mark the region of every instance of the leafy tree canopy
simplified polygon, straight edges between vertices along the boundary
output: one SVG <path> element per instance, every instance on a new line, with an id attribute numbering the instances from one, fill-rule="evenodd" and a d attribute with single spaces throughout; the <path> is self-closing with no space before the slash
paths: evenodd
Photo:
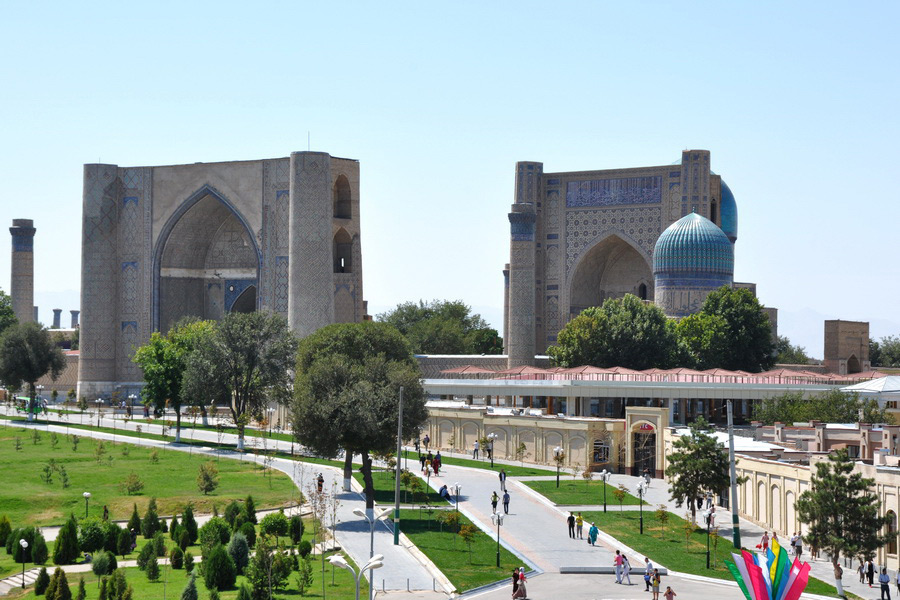
<path id="1" fill-rule="evenodd" d="M 35 399 L 35 382 L 48 373 L 54 381 L 65 368 L 65 358 L 63 352 L 52 341 L 49 331 L 38 323 L 29 322 L 10 326 L 0 337 L 0 380 L 10 388 L 17 389 L 24 383 L 29 386 L 32 404 Z"/>
<path id="2" fill-rule="evenodd" d="M 471 313 L 471 308 L 461 301 L 448 301 L 434 300 L 429 303 L 420 300 L 418 304 L 411 302 L 402 303 L 392 310 L 378 315 L 377 320 L 394 326 L 404 335 L 411 344 L 413 352 L 421 354 L 502 354 L 502 340 L 495 329 L 489 327 L 486 321 L 478 314 Z"/>
<path id="3" fill-rule="evenodd" d="M 297 343 L 284 318 L 277 314 L 264 312 L 238 313 L 232 312 L 215 325 L 212 334 L 202 336 L 196 348 L 189 354 L 184 375 L 182 395 L 192 398 L 206 397 L 211 401 L 229 407 L 238 430 L 238 447 L 243 449 L 244 429 L 249 417 L 260 418 L 269 401 L 284 402 L 287 398 Z"/>
<path id="4" fill-rule="evenodd" d="M 805 422 L 816 420 L 826 423 L 854 423 L 858 422 L 875 423 L 891 423 L 892 419 L 884 408 L 879 408 L 876 399 L 862 399 L 856 394 L 845 393 L 835 389 L 807 398 L 798 392 L 787 393 L 754 403 L 752 415 L 753 419 L 768 425 L 778 422 L 784 423 Z"/>
<path id="5" fill-rule="evenodd" d="M 0 290 L 0 334 L 18 322 L 12 307 L 11 297 L 2 290 Z"/>
<path id="6" fill-rule="evenodd" d="M 870 361 L 873 367 L 900 367 L 900 336 L 885 336 L 879 341 L 869 340 L 869 353 Z"/>
<path id="7" fill-rule="evenodd" d="M 348 456 L 359 453 L 363 458 L 363 468 L 368 508 L 373 507 L 374 493 L 371 477 L 371 452 L 390 452 L 396 445 L 399 388 L 403 386 L 403 439 L 411 439 L 426 420 L 425 395 L 421 383 L 421 372 L 406 340 L 395 327 L 380 321 L 329 325 L 302 340 L 298 352 L 292 422 L 297 439 L 319 455 L 332 457 L 344 448 Z"/>
<path id="8" fill-rule="evenodd" d="M 806 352 L 805 348 L 798 345 L 792 345 L 789 339 L 784 336 L 777 336 L 775 347 L 776 357 L 775 361 L 779 364 L 809 364 L 810 359 Z"/>
<path id="9" fill-rule="evenodd" d="M 655 305 L 647 303 L 628 293 L 624 298 L 606 300 L 601 307 L 589 307 L 559 331 L 557 345 L 549 347 L 548 353 L 557 365 L 567 367 L 590 365 L 601 367 L 621 366 L 634 369 L 644 369 L 654 367 L 666 368 L 674 365 L 679 354 L 673 322 L 668 321 L 661 309 Z"/>
<path id="10" fill-rule="evenodd" d="M 750 372 L 759 372 L 772 368 L 775 359 L 771 325 L 762 306 L 750 290 L 742 288 L 734 289 L 728 286 L 723 286 L 708 295 L 699 313 L 710 315 L 716 315 L 724 319 L 726 325 L 722 334 L 724 351 L 717 366 L 729 370 L 744 370 Z"/>

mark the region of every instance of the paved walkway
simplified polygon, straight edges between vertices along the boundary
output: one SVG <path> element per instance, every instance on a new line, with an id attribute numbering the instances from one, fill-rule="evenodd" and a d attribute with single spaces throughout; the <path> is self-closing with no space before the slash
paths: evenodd
<path id="1" fill-rule="evenodd" d="M 393 546 L 393 534 L 384 523 L 380 522 L 374 534 L 374 553 L 385 555 L 384 566 L 374 572 L 376 590 L 413 590 L 432 591 L 441 588 L 440 573 L 432 570 L 406 546 Z M 370 556 L 370 529 L 365 521 L 352 513 L 354 509 L 366 510 L 363 496 L 356 492 L 340 492 L 338 496 L 339 504 L 337 515 L 336 538 L 341 546 L 358 565 L 364 564 Z M 275 458 L 270 466 L 287 474 L 301 490 L 305 490 L 320 471 L 325 479 L 325 490 L 331 490 L 333 482 L 339 489 L 344 480 L 341 471 L 333 467 Z M 219 451 L 205 447 L 189 447 L 184 445 L 119 435 L 116 440 L 142 445 L 217 456 Z M 22 426 L 60 433 L 67 432 L 64 424 L 52 424 L 48 426 L 43 420 L 38 424 L 27 424 L 22 421 L 11 422 L 2 418 L 0 425 L 11 426 Z M 194 430 L 194 440 L 216 443 L 219 439 L 216 431 Z M 263 463 L 263 457 L 257 457 L 250 453 L 240 455 L 225 450 L 220 456 Z M 161 426 L 132 422 L 127 423 L 127 429 L 134 431 L 135 426 L 140 424 L 144 433 L 161 434 Z M 77 434 L 81 436 L 112 440 L 115 434 L 79 429 Z M 266 439 L 267 448 L 277 446 L 279 450 L 289 451 L 291 443 Z M 221 442 L 227 444 L 236 444 L 236 434 L 223 434 Z M 112 427 L 112 419 L 102 418 L 101 426 Z M 247 437 L 247 445 L 254 441 L 262 447 L 264 441 Z M 115 427 L 126 425 L 119 420 Z"/>

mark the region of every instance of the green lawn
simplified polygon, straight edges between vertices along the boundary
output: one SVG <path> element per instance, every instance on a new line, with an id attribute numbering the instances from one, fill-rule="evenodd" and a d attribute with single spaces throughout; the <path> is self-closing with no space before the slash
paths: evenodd
<path id="1" fill-rule="evenodd" d="M 585 512 L 584 516 L 585 522 L 593 522 L 603 531 L 639 552 L 675 571 L 731 580 L 732 576 L 723 563 L 724 559 L 732 560 L 731 553 L 733 549 L 730 539 L 722 538 L 710 537 L 711 568 L 706 570 L 706 530 L 696 527 L 690 527 L 690 536 L 686 536 L 687 521 L 669 512 L 665 532 L 655 515 L 655 510 L 644 510 L 644 535 L 639 534 L 639 511 Z M 811 578 L 806 591 L 815 594 L 837 597 L 835 588 L 820 580 Z"/>
<path id="2" fill-rule="evenodd" d="M 8 515 L 14 527 L 27 524 L 42 526 L 61 524 L 69 514 L 84 515 L 85 503 L 81 493 L 90 492 L 89 510 L 91 515 L 101 516 L 104 505 L 108 506 L 112 520 L 128 519 L 135 503 L 142 514 L 151 497 L 156 497 L 160 515 L 168 515 L 180 511 L 187 502 L 193 502 L 197 514 L 212 512 L 214 504 L 221 510 L 229 501 L 253 495 L 259 508 L 286 505 L 295 489 L 289 478 L 279 471 L 269 470 L 268 474 L 255 463 L 232 460 L 217 461 L 220 485 L 212 494 L 204 495 L 197 491 L 196 481 L 199 465 L 212 459 L 206 456 L 192 455 L 179 451 L 156 450 L 159 462 L 150 461 L 153 449 L 120 442 L 103 441 L 104 452 L 98 463 L 95 452 L 99 441 L 80 436 L 77 451 L 73 450 L 72 437 L 56 433 L 57 445 L 52 447 L 52 434 L 40 430 L 36 445 L 32 437 L 35 429 L 3 427 L 0 431 L 0 461 L 6 481 L 16 482 L 16 486 L 0 486 L 0 514 Z M 140 495 L 128 496 L 120 488 L 120 483 L 132 472 L 137 474 L 145 485 Z M 51 460 L 66 470 L 70 485 L 64 489 L 58 470 L 49 484 L 42 480 L 43 468 Z M 16 437 L 21 448 L 16 451 Z"/>
<path id="3" fill-rule="evenodd" d="M 373 485 L 375 489 L 375 502 L 386 506 L 394 504 L 395 493 L 395 479 L 391 471 L 379 469 L 373 469 Z M 445 505 L 446 501 L 440 498 L 437 492 L 429 490 L 428 495 L 431 505 Z M 401 485 L 401 503 L 413 503 L 413 493 L 409 490 L 404 490 Z M 364 482 L 362 474 L 358 471 L 354 471 L 353 476 L 359 484 L 364 486 Z M 422 489 L 425 490 L 425 479 L 419 478 L 422 483 Z M 417 502 L 422 503 L 424 499 L 419 497 Z"/>
<path id="4" fill-rule="evenodd" d="M 461 466 L 488 470 L 492 470 L 499 473 L 501 469 L 505 470 L 508 476 L 541 476 L 556 475 L 556 470 L 527 466 L 506 465 L 495 462 L 493 469 L 490 460 L 481 460 L 465 459 L 450 457 L 446 457 L 442 455 L 442 464 L 449 466 Z M 404 456 L 410 461 L 410 469 L 415 470 L 420 470 L 419 466 L 411 464 L 414 461 L 419 462 L 419 455 L 414 451 L 404 451 Z"/>
<path id="5" fill-rule="evenodd" d="M 500 550 L 501 568 L 496 567 L 497 542 L 479 530 L 476 534 L 469 549 L 463 539 L 453 531 L 442 530 L 436 518 L 440 510 L 430 516 L 417 510 L 401 510 L 401 530 L 444 574 L 460 592 L 505 579 L 514 567 L 522 566 L 521 560 L 501 546 Z M 461 524 L 471 524 L 465 515 L 461 515 Z"/>
<path id="6" fill-rule="evenodd" d="M 602 505 L 604 496 L 604 486 L 609 510 L 619 510 L 619 503 L 614 493 L 617 489 L 617 486 L 606 484 L 601 481 L 593 481 L 589 483 L 583 480 L 577 481 L 561 479 L 559 488 L 556 487 L 556 481 L 523 481 L 522 483 L 559 505 Z M 629 492 L 623 499 L 622 505 L 638 505 L 640 500 Z"/>

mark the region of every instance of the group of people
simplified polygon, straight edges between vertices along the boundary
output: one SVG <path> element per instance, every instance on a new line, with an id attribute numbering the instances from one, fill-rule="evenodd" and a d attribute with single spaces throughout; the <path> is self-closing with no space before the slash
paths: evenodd
<path id="1" fill-rule="evenodd" d="M 489 441 L 488 443 L 484 445 L 483 450 L 485 455 L 489 460 L 492 459 L 493 441 Z M 473 447 L 473 459 L 477 460 L 479 456 L 479 450 L 482 449 L 480 444 L 478 440 L 475 440 Z"/>
<path id="2" fill-rule="evenodd" d="M 510 496 L 508 491 L 504 490 L 503 491 L 502 501 L 504 514 L 509 514 L 509 509 Z M 492 513 L 497 514 L 497 507 L 500 497 L 495 490 L 491 496 Z"/>
<path id="3" fill-rule="evenodd" d="M 569 537 L 573 539 L 584 539 L 583 536 L 584 520 L 580 511 L 576 516 L 574 513 L 570 512 L 567 518 L 567 522 Z M 594 523 L 590 523 L 587 540 L 590 545 L 595 546 L 599 530 Z"/>
<path id="4" fill-rule="evenodd" d="M 512 572 L 512 583 L 513 587 L 512 596 L 513 599 L 526 599 L 527 597 L 526 583 L 527 579 L 525 573 L 524 567 L 519 567 L 518 569 L 514 568 Z"/>
<path id="5" fill-rule="evenodd" d="M 422 471 L 424 476 L 428 476 L 431 470 L 436 477 L 438 475 L 441 467 L 442 459 L 440 451 L 433 455 L 429 450 L 426 454 L 419 454 L 419 459 Z"/>
<path id="6" fill-rule="evenodd" d="M 873 587 L 877 568 L 873 560 L 866 560 L 861 562 L 857 570 L 860 583 L 868 583 L 869 587 Z M 881 596 L 882 600 L 890 600 L 890 585 L 891 579 L 886 568 L 882 568 L 878 578 L 878 582 L 880 586 Z M 900 571 L 897 572 L 896 583 L 899 595 L 900 593 Z"/>
<path id="7" fill-rule="evenodd" d="M 802 555 L 803 549 L 803 542 L 802 537 L 798 532 L 794 532 L 789 541 L 789 545 L 785 547 L 787 551 L 795 556 L 799 559 Z M 764 553 L 768 550 L 771 541 L 778 541 L 777 534 L 774 530 L 770 539 L 767 531 L 765 531 L 757 547 L 759 549 Z"/>

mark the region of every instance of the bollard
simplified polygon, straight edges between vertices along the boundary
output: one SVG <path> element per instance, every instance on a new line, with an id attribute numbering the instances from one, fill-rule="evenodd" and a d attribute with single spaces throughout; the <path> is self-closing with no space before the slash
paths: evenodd
<path id="1" fill-rule="evenodd" d="M 407 591 L 410 592 L 410 587 L 409 580 L 407 577 Z"/>

